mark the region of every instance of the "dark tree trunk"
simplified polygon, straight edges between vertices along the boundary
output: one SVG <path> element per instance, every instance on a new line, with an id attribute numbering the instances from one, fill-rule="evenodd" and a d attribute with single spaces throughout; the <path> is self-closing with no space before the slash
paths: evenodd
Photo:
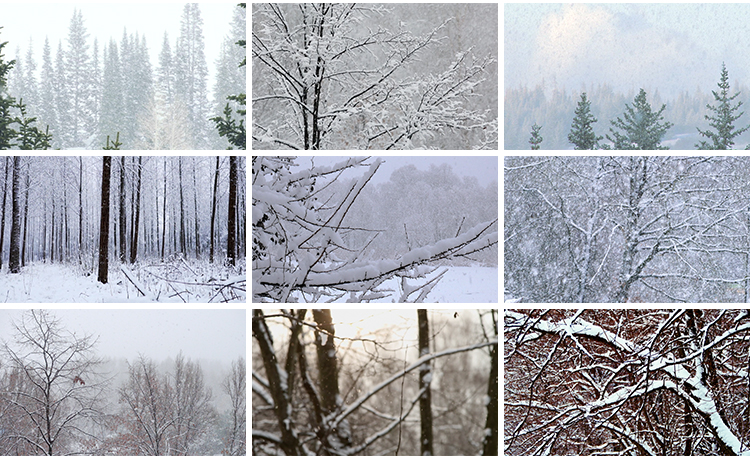
<path id="1" fill-rule="evenodd" d="M 82 264 L 83 242 L 83 214 L 82 193 L 83 157 L 79 156 L 79 217 L 78 240 L 78 257 L 79 265 Z"/>
<path id="2" fill-rule="evenodd" d="M 228 210 L 227 227 L 228 227 L 227 248 L 227 256 L 232 267 L 236 265 L 236 219 L 237 189 L 238 161 L 237 156 L 230 156 L 229 185 Z"/>
<path id="3" fill-rule="evenodd" d="M 196 260 L 200 255 L 200 231 L 199 214 L 197 200 L 197 184 L 195 164 L 195 157 L 193 157 L 193 183 L 194 187 L 193 191 L 194 199 L 194 214 L 195 218 L 194 222 L 195 234 L 195 250 Z"/>
<path id="4" fill-rule="evenodd" d="M 432 376 L 432 364 L 428 363 L 420 367 L 419 375 L 420 379 L 419 381 L 420 391 L 424 391 L 419 401 L 420 415 L 420 450 L 422 456 L 433 456 L 433 440 L 430 385 Z M 429 323 L 426 309 L 418 309 L 418 336 L 419 354 L 420 358 L 430 353 Z"/>
<path id="5" fill-rule="evenodd" d="M 14 155 L 13 162 L 12 197 L 12 216 L 10 240 L 9 267 L 11 273 L 19 273 L 21 268 L 20 261 L 20 242 L 21 237 L 20 212 L 20 167 L 20 157 Z"/>
<path id="6" fill-rule="evenodd" d="M 30 178 L 30 173 L 29 169 L 31 164 L 27 163 L 25 178 L 24 202 L 23 221 L 23 233 L 21 247 L 21 265 L 26 267 L 26 252 L 27 238 L 28 216 L 29 200 Z"/>
<path id="7" fill-rule="evenodd" d="M 218 155 L 216 158 L 216 164 L 214 178 L 213 191 L 212 208 L 210 226 L 210 263 L 214 263 L 215 251 L 215 225 L 217 206 L 219 174 L 220 158 Z"/>
<path id="8" fill-rule="evenodd" d="M 111 156 L 104 156 L 103 161 L 102 182 L 100 231 L 99 248 L 98 281 L 102 283 L 106 284 L 108 280 L 108 252 L 109 230 L 110 194 Z"/>
<path id="9" fill-rule="evenodd" d="M 488 386 L 488 394 L 489 402 L 487 406 L 487 417 L 484 431 L 490 435 L 485 434 L 483 442 L 483 456 L 497 456 L 499 444 L 498 435 L 498 421 L 499 403 L 498 399 L 499 387 L 499 368 L 498 345 L 496 344 L 490 347 L 491 368 Z M 493 321 L 495 336 L 498 337 L 498 327 L 497 318 L 494 311 L 492 311 Z"/>
<path id="10" fill-rule="evenodd" d="M 179 183 L 180 205 L 180 228 L 179 232 L 180 248 L 181 253 L 186 257 L 187 255 L 187 246 L 185 224 L 185 209 L 184 200 L 183 185 L 182 162 L 182 157 L 178 157 L 178 173 Z"/>
<path id="11" fill-rule="evenodd" d="M 139 230 L 140 208 L 141 184 L 142 172 L 142 156 L 139 156 L 137 171 L 134 208 L 134 221 L 132 227 L 132 232 L 130 256 L 130 264 L 135 263 L 137 255 L 138 240 Z"/>
<path id="12" fill-rule="evenodd" d="M 165 255 L 166 231 L 166 218 L 167 204 L 166 206 L 167 198 L 167 159 L 165 156 L 164 161 L 164 182 L 163 205 L 162 220 L 163 224 L 162 229 L 161 254 L 161 259 L 163 262 Z"/>
<path id="13" fill-rule="evenodd" d="M 0 219 L 0 269 L 2 268 L 2 264 L 3 258 L 2 256 L 4 243 L 4 231 L 5 227 L 6 207 L 7 190 L 8 174 L 10 167 L 10 157 L 6 156 L 5 159 L 5 171 L 3 184 L 2 211 L 2 216 Z"/>
<path id="14" fill-rule="evenodd" d="M 121 156 L 120 166 L 119 199 L 119 258 L 122 263 L 126 263 L 126 201 L 125 178 L 125 157 Z"/>

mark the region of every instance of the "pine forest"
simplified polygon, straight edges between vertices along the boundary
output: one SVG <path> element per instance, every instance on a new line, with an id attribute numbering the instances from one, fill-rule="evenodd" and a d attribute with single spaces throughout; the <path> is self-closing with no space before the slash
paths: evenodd
<path id="1" fill-rule="evenodd" d="M 0 149 L 100 149 L 118 144 L 116 148 L 126 150 L 204 150 L 244 149 L 246 74 L 245 58 L 246 20 L 245 4 L 236 5 L 223 28 L 204 29 L 202 13 L 215 5 L 193 3 L 184 5 L 181 16 L 161 18 L 165 24 L 179 24 L 179 34 L 175 37 L 164 30 L 161 42 L 147 42 L 145 32 L 126 27 L 112 34 L 107 41 L 89 33 L 86 6 L 74 9 L 65 39 L 53 42 L 38 29 L 28 43 L 11 43 L 3 35 L 3 21 L 0 17 Z M 219 50 L 206 50 L 206 36 L 223 36 Z M 132 5 L 135 14 L 150 14 L 145 4 Z M 218 53 L 214 63 L 208 60 L 209 51 Z M 43 42 L 41 56 L 32 46 Z"/>

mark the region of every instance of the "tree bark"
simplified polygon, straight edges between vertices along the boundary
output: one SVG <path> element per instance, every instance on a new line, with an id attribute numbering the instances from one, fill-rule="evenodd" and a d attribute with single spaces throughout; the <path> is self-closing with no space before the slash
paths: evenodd
<path id="1" fill-rule="evenodd" d="M 165 253 L 166 231 L 166 216 L 167 188 L 167 156 L 164 159 L 164 181 L 163 204 L 162 220 L 163 224 L 162 229 L 161 254 L 161 260 L 164 260 Z"/>
<path id="2" fill-rule="evenodd" d="M 109 232 L 110 190 L 111 156 L 103 156 L 102 182 L 100 230 L 99 251 L 98 278 L 99 282 L 106 284 L 108 280 L 108 250 Z"/>
<path id="3" fill-rule="evenodd" d="M 26 252 L 27 238 L 28 216 L 29 200 L 30 178 L 30 163 L 27 163 L 25 178 L 24 202 L 22 239 L 21 246 L 21 265 L 24 266 L 26 265 Z"/>
<path id="4" fill-rule="evenodd" d="M 193 157 L 193 181 L 194 189 L 193 187 L 194 203 L 194 214 L 195 218 L 194 222 L 195 234 L 195 251 L 196 259 L 200 256 L 200 233 L 199 214 L 197 200 L 197 184 L 195 162 L 195 157 Z"/>
<path id="5" fill-rule="evenodd" d="M 236 266 L 236 217 L 237 189 L 238 161 L 237 156 L 230 156 L 229 185 L 228 210 L 227 226 L 228 230 L 227 245 L 227 255 L 229 262 L 232 266 Z"/>
<path id="6" fill-rule="evenodd" d="M 12 216 L 10 241 L 9 268 L 11 273 L 20 273 L 20 233 L 21 229 L 20 224 L 20 173 L 20 156 L 13 156 L 12 201 Z"/>
<path id="7" fill-rule="evenodd" d="M 180 244 L 180 250 L 183 256 L 187 257 L 187 246 L 185 224 L 185 209 L 184 200 L 183 185 L 182 162 L 182 157 L 178 157 L 178 176 L 179 182 L 180 204 L 180 230 L 179 234 Z"/>
<path id="8" fill-rule="evenodd" d="M 210 263 L 214 263 L 215 251 L 215 225 L 217 206 L 219 174 L 220 158 L 218 155 L 216 158 L 216 165 L 215 169 L 213 189 L 212 208 L 210 226 Z"/>
<path id="9" fill-rule="evenodd" d="M 499 349 L 497 344 L 490 347 L 491 368 L 488 386 L 488 394 L 487 416 L 485 426 L 485 433 L 483 441 L 483 456 L 497 456 L 499 447 L 498 432 L 498 421 L 499 403 L 498 399 L 499 387 L 499 360 L 498 353 Z M 492 313 L 495 335 L 498 336 L 498 325 L 494 309 Z"/>
<path id="10" fill-rule="evenodd" d="M 2 216 L 0 219 L 0 270 L 2 267 L 2 263 L 3 259 L 2 255 L 4 243 L 4 232 L 5 226 L 6 208 L 7 186 L 8 178 L 8 174 L 10 167 L 10 157 L 6 156 L 5 159 L 5 171 L 3 185 L 2 210 Z"/>
<path id="11" fill-rule="evenodd" d="M 79 188 L 78 192 L 79 196 L 79 217 L 78 240 L 78 257 L 79 265 L 82 264 L 83 240 L 83 210 L 82 197 L 83 165 L 83 157 L 79 155 Z"/>
<path id="12" fill-rule="evenodd" d="M 431 363 L 427 363 L 420 367 L 419 378 L 420 392 L 425 391 L 419 400 L 420 416 L 420 451 L 422 456 L 433 456 L 433 440 L 430 385 L 432 377 L 432 367 Z M 420 358 L 430 353 L 429 323 L 426 309 L 417 309 L 418 321 L 418 334 L 419 356 Z"/>
<path id="13" fill-rule="evenodd" d="M 134 221 L 132 227 L 132 234 L 130 252 L 130 262 L 131 264 L 135 263 L 137 254 L 138 240 L 139 231 L 140 211 L 141 184 L 142 172 L 142 156 L 139 156 L 137 170 L 136 184 L 134 208 Z"/>
<path id="14" fill-rule="evenodd" d="M 120 163 L 119 200 L 119 258 L 122 263 L 126 263 L 126 220 L 125 209 L 126 205 L 125 176 L 125 156 L 120 156 Z"/>

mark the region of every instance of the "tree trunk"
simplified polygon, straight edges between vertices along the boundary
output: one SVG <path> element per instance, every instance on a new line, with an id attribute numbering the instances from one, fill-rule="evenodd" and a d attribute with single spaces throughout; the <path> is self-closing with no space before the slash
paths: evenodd
<path id="1" fill-rule="evenodd" d="M 20 235 L 21 230 L 20 223 L 20 173 L 20 156 L 13 156 L 12 203 L 12 216 L 10 241 L 9 264 L 10 273 L 19 273 L 21 268 L 20 263 Z"/>
<path id="2" fill-rule="evenodd" d="M 27 238 L 28 216 L 29 200 L 30 178 L 30 163 L 27 163 L 25 178 L 24 203 L 23 228 L 23 233 L 21 247 L 22 247 L 21 258 L 21 265 L 24 266 L 26 265 L 26 252 Z"/>
<path id="3" fill-rule="evenodd" d="M 108 280 L 108 251 L 109 231 L 110 183 L 111 161 L 111 156 L 104 156 L 103 161 L 102 182 L 100 231 L 99 250 L 98 278 L 99 282 L 106 284 Z"/>
<path id="4" fill-rule="evenodd" d="M 135 197 L 134 208 L 134 221 L 132 227 L 132 232 L 130 256 L 130 262 L 131 264 L 135 263 L 137 254 L 138 240 L 139 229 L 140 209 L 141 184 L 142 172 L 142 156 L 139 156 L 137 170 Z"/>
<path id="5" fill-rule="evenodd" d="M 166 218 L 166 214 L 167 204 L 166 206 L 167 198 L 167 156 L 164 159 L 164 185 L 163 202 L 162 223 L 163 221 L 162 229 L 161 252 L 161 260 L 164 261 L 165 253 L 166 231 L 166 224 L 167 226 Z"/>
<path id="6" fill-rule="evenodd" d="M 69 232 L 68 206 L 67 197 L 67 177 L 66 166 L 67 162 L 66 158 L 63 158 L 62 178 L 63 200 L 63 219 L 62 223 L 64 230 L 61 234 L 61 243 L 63 237 L 65 241 L 61 244 L 60 259 L 61 262 L 68 261 L 70 257 L 69 244 L 70 243 Z"/>
<path id="7" fill-rule="evenodd" d="M 491 368 L 488 386 L 488 394 L 487 415 L 485 427 L 485 433 L 483 441 L 483 456 L 497 456 L 499 444 L 498 437 L 498 427 L 499 398 L 498 399 L 499 368 L 498 345 L 496 344 L 490 347 Z M 494 309 L 492 313 L 495 335 L 498 336 L 498 325 Z"/>
<path id="8" fill-rule="evenodd" d="M 79 155 L 79 217 L 78 240 L 78 257 L 79 265 L 83 264 L 82 263 L 83 241 L 83 210 L 82 197 L 83 163 L 83 157 Z"/>
<path id="9" fill-rule="evenodd" d="M 5 159 L 5 171 L 3 184 L 2 211 L 2 216 L 0 219 L 0 270 L 2 267 L 2 263 L 3 259 L 2 255 L 4 243 L 4 232 L 5 226 L 6 208 L 7 186 L 8 178 L 8 174 L 10 167 L 10 157 L 6 156 Z"/>
<path id="10" fill-rule="evenodd" d="M 419 400 L 420 416 L 420 450 L 422 456 L 433 456 L 433 440 L 430 385 L 432 377 L 432 364 L 428 363 L 420 367 L 419 376 L 419 382 L 420 392 L 425 391 Z M 430 353 L 429 323 L 426 309 L 417 309 L 418 321 L 418 334 L 419 356 L 420 358 Z"/>
<path id="11" fill-rule="evenodd" d="M 193 183 L 194 187 L 193 191 L 194 199 L 194 212 L 195 218 L 194 222 L 195 232 L 195 251 L 196 259 L 200 256 L 200 234 L 199 213 L 197 201 L 197 184 L 195 162 L 195 157 L 193 157 Z"/>
<path id="12" fill-rule="evenodd" d="M 236 218 L 237 189 L 238 161 L 237 156 L 230 156 L 229 185 L 228 210 L 227 225 L 228 230 L 227 245 L 227 256 L 232 267 L 236 265 Z"/>
<path id="13" fill-rule="evenodd" d="M 182 157 L 178 157 L 178 174 L 179 182 L 180 204 L 180 229 L 179 233 L 180 245 L 180 250 L 183 256 L 187 257 L 187 246 L 185 224 L 185 209 L 184 200 L 183 185 L 182 162 Z"/>
<path id="14" fill-rule="evenodd" d="M 210 226 L 210 263 L 214 263 L 215 251 L 215 225 L 217 206 L 219 174 L 220 158 L 218 155 L 216 158 L 216 165 L 215 169 L 213 189 L 212 208 Z"/>
<path id="15" fill-rule="evenodd" d="M 125 178 L 125 156 L 120 156 L 120 170 L 119 203 L 119 258 L 122 263 L 126 263 L 126 209 L 125 211 L 126 203 Z"/>

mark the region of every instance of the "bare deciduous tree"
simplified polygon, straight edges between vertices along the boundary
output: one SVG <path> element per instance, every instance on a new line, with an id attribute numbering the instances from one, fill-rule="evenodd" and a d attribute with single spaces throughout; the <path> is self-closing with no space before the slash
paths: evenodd
<path id="1" fill-rule="evenodd" d="M 229 455 L 235 455 L 242 456 L 246 455 L 246 366 L 244 357 L 232 362 L 232 366 L 230 374 L 223 380 L 222 387 L 226 394 L 230 397 L 231 403 L 230 417 L 231 425 L 225 440 L 225 448 L 224 452 Z"/>
<path id="2" fill-rule="evenodd" d="M 23 317 L 22 322 L 15 325 L 16 334 L 13 342 L 4 344 L 3 350 L 11 368 L 1 395 L 4 409 L 12 411 L 9 428 L 11 433 L 3 431 L 3 436 L 14 439 L 14 447 L 29 453 L 43 455 L 93 453 L 97 451 L 84 450 L 82 445 L 91 441 L 93 436 L 87 426 L 101 416 L 104 386 L 97 369 L 101 362 L 94 354 L 95 341 L 90 335 L 80 336 L 67 331 L 51 313 L 41 310 L 32 310 Z"/>

